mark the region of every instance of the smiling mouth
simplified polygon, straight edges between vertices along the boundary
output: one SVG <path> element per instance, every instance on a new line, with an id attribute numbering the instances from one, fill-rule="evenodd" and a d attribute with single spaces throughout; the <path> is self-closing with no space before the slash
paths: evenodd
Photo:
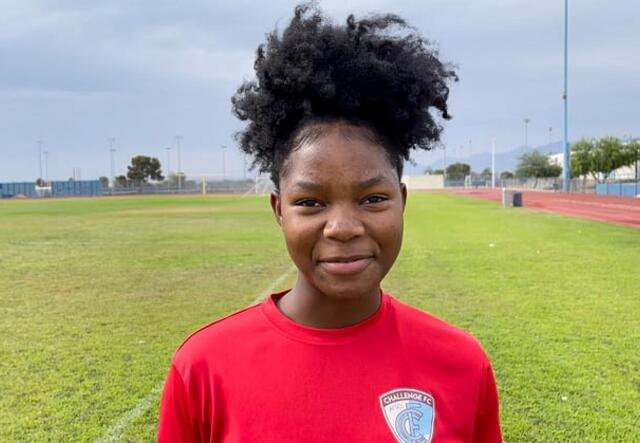
<path id="1" fill-rule="evenodd" d="M 349 275 L 356 274 L 363 271 L 375 259 L 370 255 L 355 255 L 357 256 L 339 257 L 331 257 L 323 259 L 319 261 L 320 266 L 328 273 L 339 275 Z"/>

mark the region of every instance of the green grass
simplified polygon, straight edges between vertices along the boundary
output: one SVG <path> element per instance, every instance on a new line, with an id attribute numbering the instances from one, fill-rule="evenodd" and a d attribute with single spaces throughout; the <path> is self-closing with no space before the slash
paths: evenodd
<path id="1" fill-rule="evenodd" d="M 0 441 L 90 441 L 100 437 L 163 381 L 172 353 L 190 330 L 248 304 L 291 265 L 265 197 L 140 197 L 33 201 L 0 201 Z M 640 439 L 640 230 L 524 210 L 504 210 L 494 203 L 443 194 L 411 194 L 406 214 L 405 246 L 383 287 L 398 297 L 467 329 L 479 338 L 492 358 L 501 394 L 503 431 L 507 442 L 632 442 Z M 121 433 L 120 441 L 153 441 L 155 434 L 158 399 L 152 395 L 153 405 Z"/>

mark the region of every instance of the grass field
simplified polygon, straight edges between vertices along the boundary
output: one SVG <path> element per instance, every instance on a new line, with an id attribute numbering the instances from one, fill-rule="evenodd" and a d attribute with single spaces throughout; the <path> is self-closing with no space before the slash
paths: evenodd
<path id="1" fill-rule="evenodd" d="M 265 197 L 138 197 L 0 202 L 0 441 L 91 441 L 106 436 L 117 441 L 152 441 L 155 435 L 158 393 L 173 352 L 190 330 L 248 304 L 291 266 Z M 406 213 L 405 244 L 397 263 L 382 286 L 399 298 L 466 328 L 479 338 L 492 358 L 501 394 L 503 431 L 507 442 L 640 442 L 640 230 L 525 210 L 504 210 L 494 203 L 443 194 L 411 194 Z M 141 401 L 151 407 L 134 409 Z M 282 286 L 291 285 L 292 276 Z"/>

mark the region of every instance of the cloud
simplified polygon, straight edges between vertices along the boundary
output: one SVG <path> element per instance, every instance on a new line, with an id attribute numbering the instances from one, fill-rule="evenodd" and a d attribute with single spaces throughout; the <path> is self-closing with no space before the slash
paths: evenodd
<path id="1" fill-rule="evenodd" d="M 110 91 L 99 91 L 93 90 L 87 91 L 55 89 L 14 88 L 9 89 L 0 89 L 0 100 L 7 101 L 36 101 L 41 100 L 50 101 L 54 100 L 59 101 L 76 100 L 80 99 L 85 100 L 110 98 L 114 98 L 117 94 Z"/>
<path id="2" fill-rule="evenodd" d="M 44 138 L 63 164 L 65 153 L 87 152 L 86 161 L 102 156 L 106 137 L 113 135 L 135 153 L 139 147 L 161 149 L 177 132 L 185 136 L 185 165 L 190 147 L 199 154 L 231 142 L 232 133 L 242 125 L 231 116 L 229 98 L 244 79 L 252 78 L 255 49 L 275 27 L 283 30 L 291 16 L 295 2 L 279 0 L 269 2 L 192 0 L 180 2 L 159 0 L 91 2 L 72 0 L 4 1 L 0 18 L 0 98 L 5 105 L 0 110 L 1 153 L 32 150 L 35 138 Z M 497 137 L 499 150 L 523 143 L 523 117 L 530 117 L 529 136 L 532 144 L 548 141 L 548 126 L 559 137 L 561 124 L 563 2 L 542 2 L 530 0 L 404 0 L 324 0 L 319 2 L 326 13 L 341 23 L 351 11 L 360 17 L 370 11 L 399 13 L 427 37 L 436 41 L 443 57 L 458 64 L 461 81 L 452 85 L 451 110 L 455 118 L 445 124 L 447 142 L 454 146 L 473 144 L 474 149 L 489 148 L 491 137 Z M 596 0 L 582 0 L 570 4 L 570 134 L 596 136 L 606 133 L 640 132 L 634 115 L 640 96 L 640 58 L 635 48 L 640 40 L 636 1 L 628 0 L 605 4 Z M 0 167 L 0 178 L 20 170 L 5 161 Z M 207 167 L 194 161 L 201 173 Z"/>

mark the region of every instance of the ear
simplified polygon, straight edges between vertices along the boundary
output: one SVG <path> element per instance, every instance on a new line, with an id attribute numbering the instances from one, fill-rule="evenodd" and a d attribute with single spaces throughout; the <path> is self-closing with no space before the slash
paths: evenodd
<path id="1" fill-rule="evenodd" d="M 277 223 L 282 227 L 282 218 L 281 201 L 281 197 L 279 191 L 275 191 L 271 192 L 270 197 L 270 203 Z"/>
<path id="2" fill-rule="evenodd" d="M 401 192 L 403 205 L 403 213 L 406 206 L 407 196 L 407 191 L 406 184 L 404 183 L 400 183 Z"/>

